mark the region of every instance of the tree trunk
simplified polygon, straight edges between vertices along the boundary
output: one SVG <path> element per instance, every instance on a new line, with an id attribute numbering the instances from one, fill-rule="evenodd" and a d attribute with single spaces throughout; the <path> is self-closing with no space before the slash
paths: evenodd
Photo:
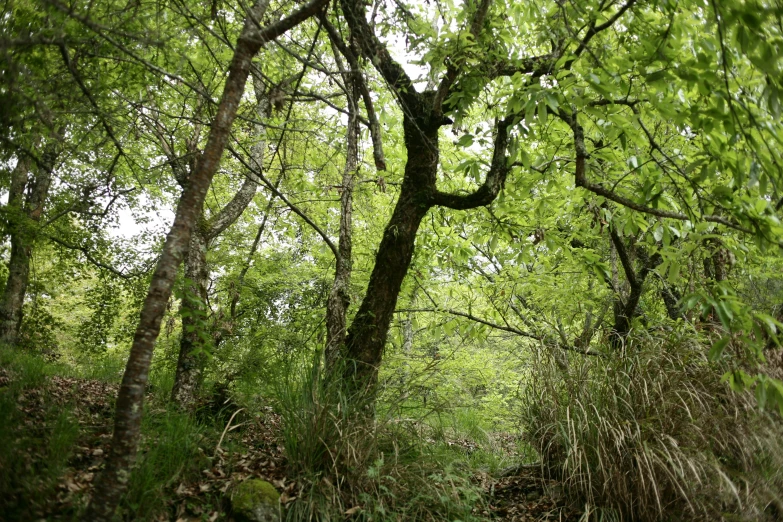
<path id="1" fill-rule="evenodd" d="M 53 170 L 58 154 L 59 142 L 58 138 L 52 138 L 37 166 L 35 175 L 28 188 L 29 175 L 34 161 L 25 157 L 20 157 L 12 175 L 8 204 L 9 231 L 11 238 L 11 255 L 8 268 L 9 273 L 0 303 L 0 342 L 12 346 L 17 344 L 23 317 L 23 308 L 29 277 L 29 267 L 35 235 L 35 225 L 40 221 L 51 184 Z M 25 198 L 25 188 L 28 192 Z"/>
<path id="2" fill-rule="evenodd" d="M 641 247 L 634 248 L 634 244 L 626 245 L 615 229 L 610 227 L 610 237 L 623 268 L 630 290 L 625 300 L 621 294 L 619 288 L 615 288 L 614 318 L 615 322 L 610 338 L 612 346 L 618 348 L 622 346 L 631 329 L 632 321 L 638 314 L 638 306 L 644 290 L 644 284 L 649 273 L 663 261 L 659 253 L 651 256 Z M 638 271 L 634 269 L 634 257 L 637 259 L 639 267 Z"/>
<path id="3" fill-rule="evenodd" d="M 363 393 L 374 388 L 389 328 L 402 283 L 412 259 L 416 234 L 422 219 L 432 205 L 439 157 L 438 132 L 439 125 L 428 124 L 428 118 L 412 118 L 406 114 L 404 120 L 405 142 L 408 155 L 400 195 L 392 216 L 386 227 L 376 255 L 375 263 L 364 299 L 348 331 L 344 352 L 346 362 L 345 377 L 347 386 L 352 393 Z M 423 114 L 420 110 L 411 114 Z"/>
<path id="4" fill-rule="evenodd" d="M 181 407 L 188 407 L 194 404 L 199 386 L 206 359 L 206 337 L 210 334 L 207 330 L 207 283 L 208 273 L 206 261 L 207 241 L 198 225 L 193 231 L 185 261 L 185 291 L 182 297 L 181 310 L 182 330 L 179 355 L 172 394 L 172 400 Z"/>
<path id="5" fill-rule="evenodd" d="M 666 287 L 659 291 L 669 318 L 675 321 L 683 317 L 683 315 L 678 305 L 680 298 L 679 292 L 673 288 Z"/>
<path id="6" fill-rule="evenodd" d="M 211 242 L 239 218 L 252 200 L 256 192 L 258 184 L 256 174 L 252 172 L 246 174 L 246 180 L 230 202 L 211 219 L 206 221 L 202 214 L 199 226 L 195 228 L 185 259 L 186 290 L 181 303 L 182 332 L 177 366 L 171 398 L 174 403 L 183 408 L 188 408 L 194 405 L 201 384 L 203 371 L 207 361 L 207 352 L 211 347 L 212 329 L 208 327 L 207 283 L 209 272 L 206 258 Z M 255 130 L 258 141 L 251 147 L 251 166 L 258 172 L 263 171 L 263 160 L 266 147 L 265 130 L 262 123 L 269 115 L 269 101 L 264 84 L 258 77 L 254 77 L 254 86 L 257 99 L 256 113 L 258 120 Z"/>
<path id="7" fill-rule="evenodd" d="M 104 471 L 96 478 L 93 496 L 84 516 L 86 520 L 101 522 L 111 520 L 121 496 L 127 489 L 131 465 L 136 454 L 140 432 L 144 396 L 154 345 L 160 330 L 161 320 L 171 293 L 178 267 L 188 247 L 192 230 L 201 212 L 208 188 L 218 167 L 247 82 L 253 56 L 258 52 L 261 46 L 312 16 L 325 5 L 326 0 L 313 0 L 288 17 L 263 29 L 257 28 L 258 13 L 268 5 L 268 0 L 259 0 L 249 13 L 237 42 L 220 103 L 211 128 L 207 144 L 180 198 L 172 227 L 168 235 L 151 281 L 149 290 L 144 303 L 116 403 L 114 432 Z"/>
<path id="8" fill-rule="evenodd" d="M 22 309 L 29 271 L 28 250 L 21 225 L 23 221 L 24 203 L 24 192 L 27 184 L 30 167 L 32 162 L 26 157 L 20 157 L 13 171 L 6 210 L 8 223 L 7 230 L 11 237 L 11 255 L 8 268 L 9 273 L 0 305 L 0 342 L 10 345 L 16 345 L 22 317 Z"/>
<path id="9" fill-rule="evenodd" d="M 359 125 L 357 101 L 359 95 L 356 80 L 351 78 L 346 73 L 346 87 L 351 91 L 347 97 L 349 115 L 346 140 L 346 160 L 341 183 L 341 209 L 339 229 L 339 239 L 334 281 L 328 298 L 326 315 L 327 337 L 325 360 L 327 372 L 331 372 L 339 359 L 340 347 L 344 345 L 346 334 L 346 321 L 347 311 L 350 304 L 350 286 L 352 267 L 352 201 L 354 182 L 358 161 L 358 147 Z"/>

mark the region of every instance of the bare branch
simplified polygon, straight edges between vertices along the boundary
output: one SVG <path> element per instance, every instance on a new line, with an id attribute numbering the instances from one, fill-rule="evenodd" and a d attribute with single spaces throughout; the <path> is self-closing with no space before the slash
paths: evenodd
<path id="1" fill-rule="evenodd" d="M 345 44 L 334 26 L 330 23 L 325 15 L 321 15 L 319 18 L 326 29 L 332 43 L 348 61 L 367 112 L 367 120 L 373 146 L 373 153 L 375 165 L 378 170 L 386 170 L 386 164 L 382 146 L 382 140 L 380 126 L 370 93 L 363 75 L 357 58 L 348 46 Z"/>

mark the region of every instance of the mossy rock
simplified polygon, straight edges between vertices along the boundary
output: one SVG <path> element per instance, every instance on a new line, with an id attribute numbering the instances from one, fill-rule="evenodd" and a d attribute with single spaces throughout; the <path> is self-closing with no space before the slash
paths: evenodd
<path id="1" fill-rule="evenodd" d="M 230 500 L 232 515 L 237 522 L 276 522 L 280 521 L 279 501 L 280 495 L 271 483 L 260 479 L 248 479 L 231 489 Z"/>

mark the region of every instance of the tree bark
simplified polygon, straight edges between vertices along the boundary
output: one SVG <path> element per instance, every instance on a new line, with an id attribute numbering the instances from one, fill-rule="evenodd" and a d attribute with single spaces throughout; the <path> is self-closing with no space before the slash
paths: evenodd
<path id="1" fill-rule="evenodd" d="M 178 267 L 189 245 L 192 230 L 201 212 L 208 188 L 218 167 L 247 82 L 252 59 L 264 44 L 312 16 L 326 4 L 326 0 L 313 0 L 288 17 L 259 30 L 257 13 L 266 7 L 268 0 L 260 0 L 249 11 L 235 48 L 221 100 L 211 128 L 207 144 L 180 198 L 172 227 L 168 234 L 144 303 L 116 403 L 114 432 L 104 471 L 96 477 L 93 495 L 85 514 L 85 520 L 101 522 L 111 520 L 121 496 L 127 489 L 131 465 L 136 454 L 140 432 L 144 395 L 155 341 L 160 331 L 161 320 L 171 293 Z"/>
<path id="2" fill-rule="evenodd" d="M 186 284 L 180 310 L 182 322 L 182 330 L 178 360 L 171 398 L 174 403 L 183 408 L 191 408 L 195 403 L 202 379 L 202 375 L 208 359 L 207 353 L 211 348 L 211 332 L 207 324 L 208 318 L 207 291 L 209 271 L 207 263 L 207 254 L 212 242 L 240 217 L 255 195 L 258 185 L 257 175 L 249 171 L 243 184 L 229 203 L 208 222 L 202 214 L 199 225 L 194 229 L 189 248 L 184 260 Z M 254 77 L 254 87 L 257 100 L 256 113 L 259 122 L 255 126 L 256 142 L 251 148 L 251 165 L 256 172 L 262 172 L 264 155 L 266 147 L 265 128 L 261 123 L 268 117 L 270 108 L 266 88 L 258 77 Z"/>
<path id="3" fill-rule="evenodd" d="M 417 121 L 407 114 L 404 118 L 405 143 L 408 154 L 400 195 L 391 218 L 386 227 L 375 258 L 375 263 L 364 298 L 348 332 L 344 350 L 346 366 L 344 376 L 351 392 L 362 393 L 374 387 L 389 328 L 402 284 L 412 259 L 416 234 L 422 220 L 432 205 L 439 156 L 438 139 L 438 125 L 426 125 L 424 121 Z"/>
<path id="4" fill-rule="evenodd" d="M 172 394 L 172 401 L 183 408 L 190 407 L 195 400 L 206 358 L 204 353 L 208 348 L 205 338 L 208 334 L 206 326 L 207 316 L 207 285 L 208 273 L 206 257 L 207 251 L 207 240 L 202 230 L 197 225 L 192 234 L 188 251 L 185 257 L 185 290 L 183 294 L 180 310 L 182 325 L 180 348 Z"/>
<path id="5" fill-rule="evenodd" d="M 344 345 L 346 336 L 346 320 L 348 308 L 350 304 L 350 287 L 352 268 L 352 203 L 354 184 L 358 163 L 359 116 L 357 103 L 359 94 L 358 81 L 355 76 L 361 73 L 357 70 L 343 75 L 347 89 L 348 121 L 346 136 L 346 159 L 341 184 L 341 208 L 339 228 L 338 253 L 336 260 L 335 276 L 327 302 L 326 318 L 327 334 L 325 361 L 327 372 L 332 373 L 340 355 L 340 347 Z M 335 56 L 339 61 L 339 56 L 335 52 Z"/>
<path id="6" fill-rule="evenodd" d="M 47 145 L 41 158 L 34 169 L 32 159 L 20 156 L 12 175 L 8 204 L 8 231 L 11 237 L 11 256 L 9 262 L 9 273 L 0 303 L 0 342 L 13 346 L 17 345 L 23 316 L 23 306 L 29 279 L 29 268 L 35 236 L 35 226 L 40 221 L 50 188 L 54 166 L 58 156 L 59 138 L 53 137 Z M 30 181 L 30 173 L 33 169 L 36 173 Z"/>

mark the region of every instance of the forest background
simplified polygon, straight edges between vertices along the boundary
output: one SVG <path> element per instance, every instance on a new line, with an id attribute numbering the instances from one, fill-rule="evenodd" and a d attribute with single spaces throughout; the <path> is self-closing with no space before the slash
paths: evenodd
<path id="1" fill-rule="evenodd" d="M 0 145 L 3 206 L 0 409 L 8 421 L 0 434 L 1 508 L 11 518 L 141 519 L 228 516 L 215 490 L 188 505 L 171 501 L 196 482 L 204 463 L 230 463 L 224 494 L 244 479 L 236 457 L 259 448 L 251 427 L 281 417 L 275 433 L 287 469 L 283 514 L 289 519 L 477 519 L 493 516 L 490 475 L 520 477 L 531 463 L 563 513 L 622 520 L 724 519 L 775 520 L 783 514 L 783 358 L 778 334 L 783 322 L 781 121 L 783 9 L 776 1 L 615 0 L 511 2 L 496 0 L 242 2 L 8 0 L 0 20 Z M 86 424 L 75 396 L 63 399 L 57 387 L 78 389 L 96 381 L 108 408 Z M 69 478 L 83 464 L 92 466 L 64 500 L 45 500 Z M 41 394 L 37 418 L 25 405 L 33 391 Z M 78 448 L 88 445 L 92 461 L 81 463 Z"/>

